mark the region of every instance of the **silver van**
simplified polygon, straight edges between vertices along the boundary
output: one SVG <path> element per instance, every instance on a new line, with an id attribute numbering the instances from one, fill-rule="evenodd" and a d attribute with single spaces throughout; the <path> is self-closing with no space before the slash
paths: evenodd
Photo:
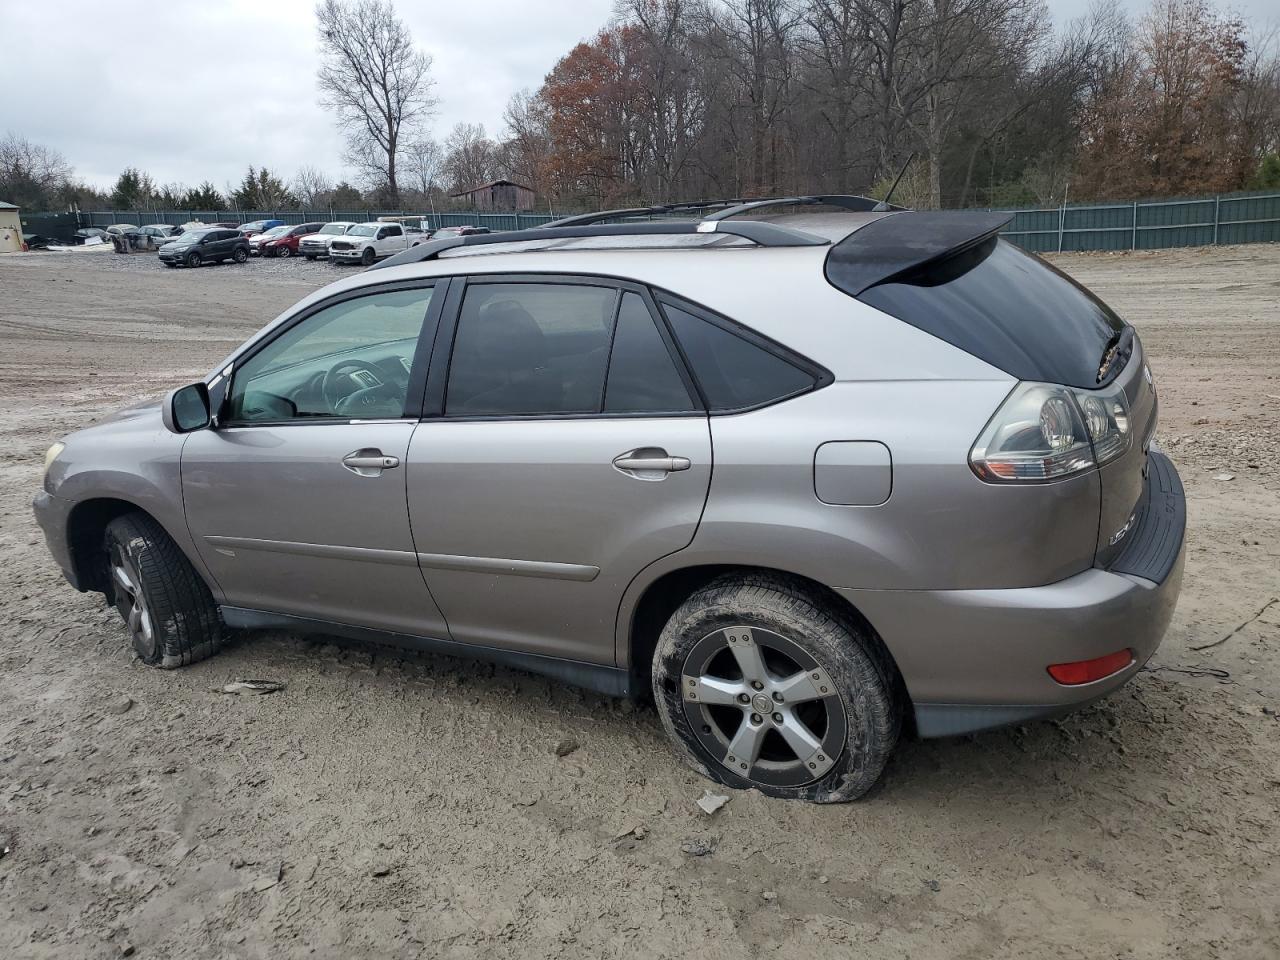
<path id="1" fill-rule="evenodd" d="M 1176 469 L 1154 446 L 1158 393 L 1139 337 L 1108 306 L 1062 273 L 999 238 L 1002 214 L 911 212 L 852 196 L 721 204 L 696 220 L 671 207 L 605 212 L 515 233 L 463 236 L 423 244 L 316 292 L 267 325 L 201 380 L 65 438 L 51 448 L 36 512 L 53 556 L 74 588 L 102 592 L 120 610 L 141 660 L 168 669 L 215 653 L 228 629 L 295 629 L 480 657 L 621 697 L 650 693 L 678 754 L 712 780 L 825 803 L 856 798 L 876 783 L 904 725 L 920 737 L 949 736 L 1056 714 L 1115 691 L 1150 658 L 1171 618 L 1183 574 L 1185 501 Z"/>

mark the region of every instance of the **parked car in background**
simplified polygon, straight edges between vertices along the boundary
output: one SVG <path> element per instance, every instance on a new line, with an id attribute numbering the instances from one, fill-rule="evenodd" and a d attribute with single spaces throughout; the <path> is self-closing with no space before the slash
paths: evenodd
<path id="1" fill-rule="evenodd" d="M 181 236 L 163 245 L 158 254 L 161 262 L 170 267 L 181 265 L 194 268 L 209 262 L 220 262 L 230 259 L 237 263 L 245 263 L 249 257 L 249 241 L 234 229 L 215 227 L 190 229 Z"/>
<path id="2" fill-rule="evenodd" d="M 401 223 L 387 223 L 374 221 L 353 226 L 344 236 L 334 239 L 329 245 L 329 256 L 334 262 L 357 263 L 368 266 L 379 260 L 424 242 L 424 235 L 420 232 L 412 234 L 406 232 Z"/>
<path id="3" fill-rule="evenodd" d="M 309 260 L 326 259 L 329 255 L 329 243 L 338 237 L 343 235 L 358 224 L 347 221 L 333 221 L 325 224 L 313 234 L 303 236 L 299 242 L 298 251 Z"/>
<path id="4" fill-rule="evenodd" d="M 177 226 L 165 224 L 143 225 L 134 232 L 142 238 L 145 245 L 159 247 L 182 234 L 182 228 Z"/>
<path id="5" fill-rule="evenodd" d="M 96 239 L 104 241 L 109 240 L 109 235 L 105 229 L 96 227 L 79 228 L 74 235 L 74 243 L 78 244 L 82 244 L 91 239 Z"/>
<path id="6" fill-rule="evenodd" d="M 250 246 L 251 255 L 261 255 L 261 245 L 269 240 L 273 239 L 282 235 L 289 230 L 288 225 L 281 225 L 269 229 L 248 238 Z"/>
<path id="7" fill-rule="evenodd" d="M 140 228 L 136 225 L 130 224 L 113 224 L 105 228 L 105 233 L 110 237 L 116 237 L 128 232 L 135 232 Z"/>
<path id="8" fill-rule="evenodd" d="M 248 239 L 253 237 L 275 227 L 285 225 L 285 221 L 278 219 L 265 219 L 241 224 L 238 229 L 241 235 Z"/>
<path id="9" fill-rule="evenodd" d="M 492 232 L 489 227 L 478 227 L 470 225 L 463 225 L 461 226 L 444 227 L 437 230 L 429 236 L 433 240 L 455 237 L 488 234 Z"/>
<path id="10" fill-rule="evenodd" d="M 299 243 L 303 237 L 313 234 L 324 226 L 324 223 L 316 222 L 299 225 L 274 228 L 254 239 L 259 243 L 258 251 L 262 256 L 287 258 L 298 254 Z M 255 241 L 251 240 L 251 248 Z"/>

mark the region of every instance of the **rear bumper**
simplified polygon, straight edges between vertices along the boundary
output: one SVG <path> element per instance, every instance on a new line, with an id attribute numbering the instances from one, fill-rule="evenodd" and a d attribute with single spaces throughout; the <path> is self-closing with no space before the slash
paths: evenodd
<path id="1" fill-rule="evenodd" d="M 1092 569 L 1052 584 L 1033 588 L 935 591 L 840 590 L 873 624 L 896 659 L 914 706 L 918 731 L 924 738 L 960 734 L 1066 712 L 1111 693 L 1131 679 L 1155 652 L 1171 620 L 1180 589 L 1185 557 L 1185 498 L 1175 469 L 1167 458 L 1153 450 L 1147 483 L 1130 544 L 1108 569 Z M 1069 686 L 1055 682 L 1046 667 L 1099 657 L 1127 648 L 1132 651 L 1133 661 L 1121 671 L 1091 683 Z"/>

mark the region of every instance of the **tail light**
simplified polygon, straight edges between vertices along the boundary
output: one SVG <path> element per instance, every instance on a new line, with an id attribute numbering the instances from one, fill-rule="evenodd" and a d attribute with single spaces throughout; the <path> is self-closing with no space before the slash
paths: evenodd
<path id="1" fill-rule="evenodd" d="M 1129 648 L 1089 660 L 1058 664 L 1048 666 L 1047 671 L 1054 680 L 1063 685 L 1078 685 L 1092 682 L 1108 677 L 1129 667 L 1134 661 L 1133 653 Z"/>
<path id="2" fill-rule="evenodd" d="M 970 451 L 970 466 L 981 480 L 994 483 L 1018 482 L 1031 483 L 1058 480 L 1100 466 L 1122 455 L 1129 447 L 1131 426 L 1128 402 L 1123 390 L 1117 387 L 1098 391 L 1084 391 L 1051 384 L 1020 382 L 993 416 Z"/>

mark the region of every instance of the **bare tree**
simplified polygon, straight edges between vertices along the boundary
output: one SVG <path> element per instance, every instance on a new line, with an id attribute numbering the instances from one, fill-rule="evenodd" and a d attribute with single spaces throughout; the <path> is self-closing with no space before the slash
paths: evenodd
<path id="1" fill-rule="evenodd" d="M 433 114 L 437 103 L 431 92 L 434 82 L 430 75 L 431 57 L 415 48 L 409 31 L 396 15 L 389 0 L 323 0 L 316 7 L 322 59 L 318 77 L 322 105 L 333 110 L 339 127 L 346 135 L 349 161 L 359 166 L 377 188 L 383 189 L 391 203 L 399 202 L 398 165 L 402 155 L 423 122 Z"/>
<path id="2" fill-rule="evenodd" d="M 297 171 L 292 184 L 292 190 L 301 205 L 308 210 L 322 208 L 328 205 L 333 188 L 333 184 L 325 173 L 311 165 L 305 165 Z"/>
<path id="3" fill-rule="evenodd" d="M 72 168 L 63 155 L 56 150 L 31 142 L 10 131 L 0 139 L 0 196 L 30 211 L 47 209 L 56 204 L 71 182 Z"/>
<path id="4" fill-rule="evenodd" d="M 494 144 L 487 136 L 483 124 L 457 123 L 445 143 L 444 172 L 452 192 L 467 190 L 491 179 L 494 165 Z"/>
<path id="5" fill-rule="evenodd" d="M 413 189 L 427 200 L 439 187 L 439 181 L 444 165 L 444 156 L 442 148 L 436 140 L 429 138 L 419 138 L 411 143 L 406 150 L 405 168 Z"/>

